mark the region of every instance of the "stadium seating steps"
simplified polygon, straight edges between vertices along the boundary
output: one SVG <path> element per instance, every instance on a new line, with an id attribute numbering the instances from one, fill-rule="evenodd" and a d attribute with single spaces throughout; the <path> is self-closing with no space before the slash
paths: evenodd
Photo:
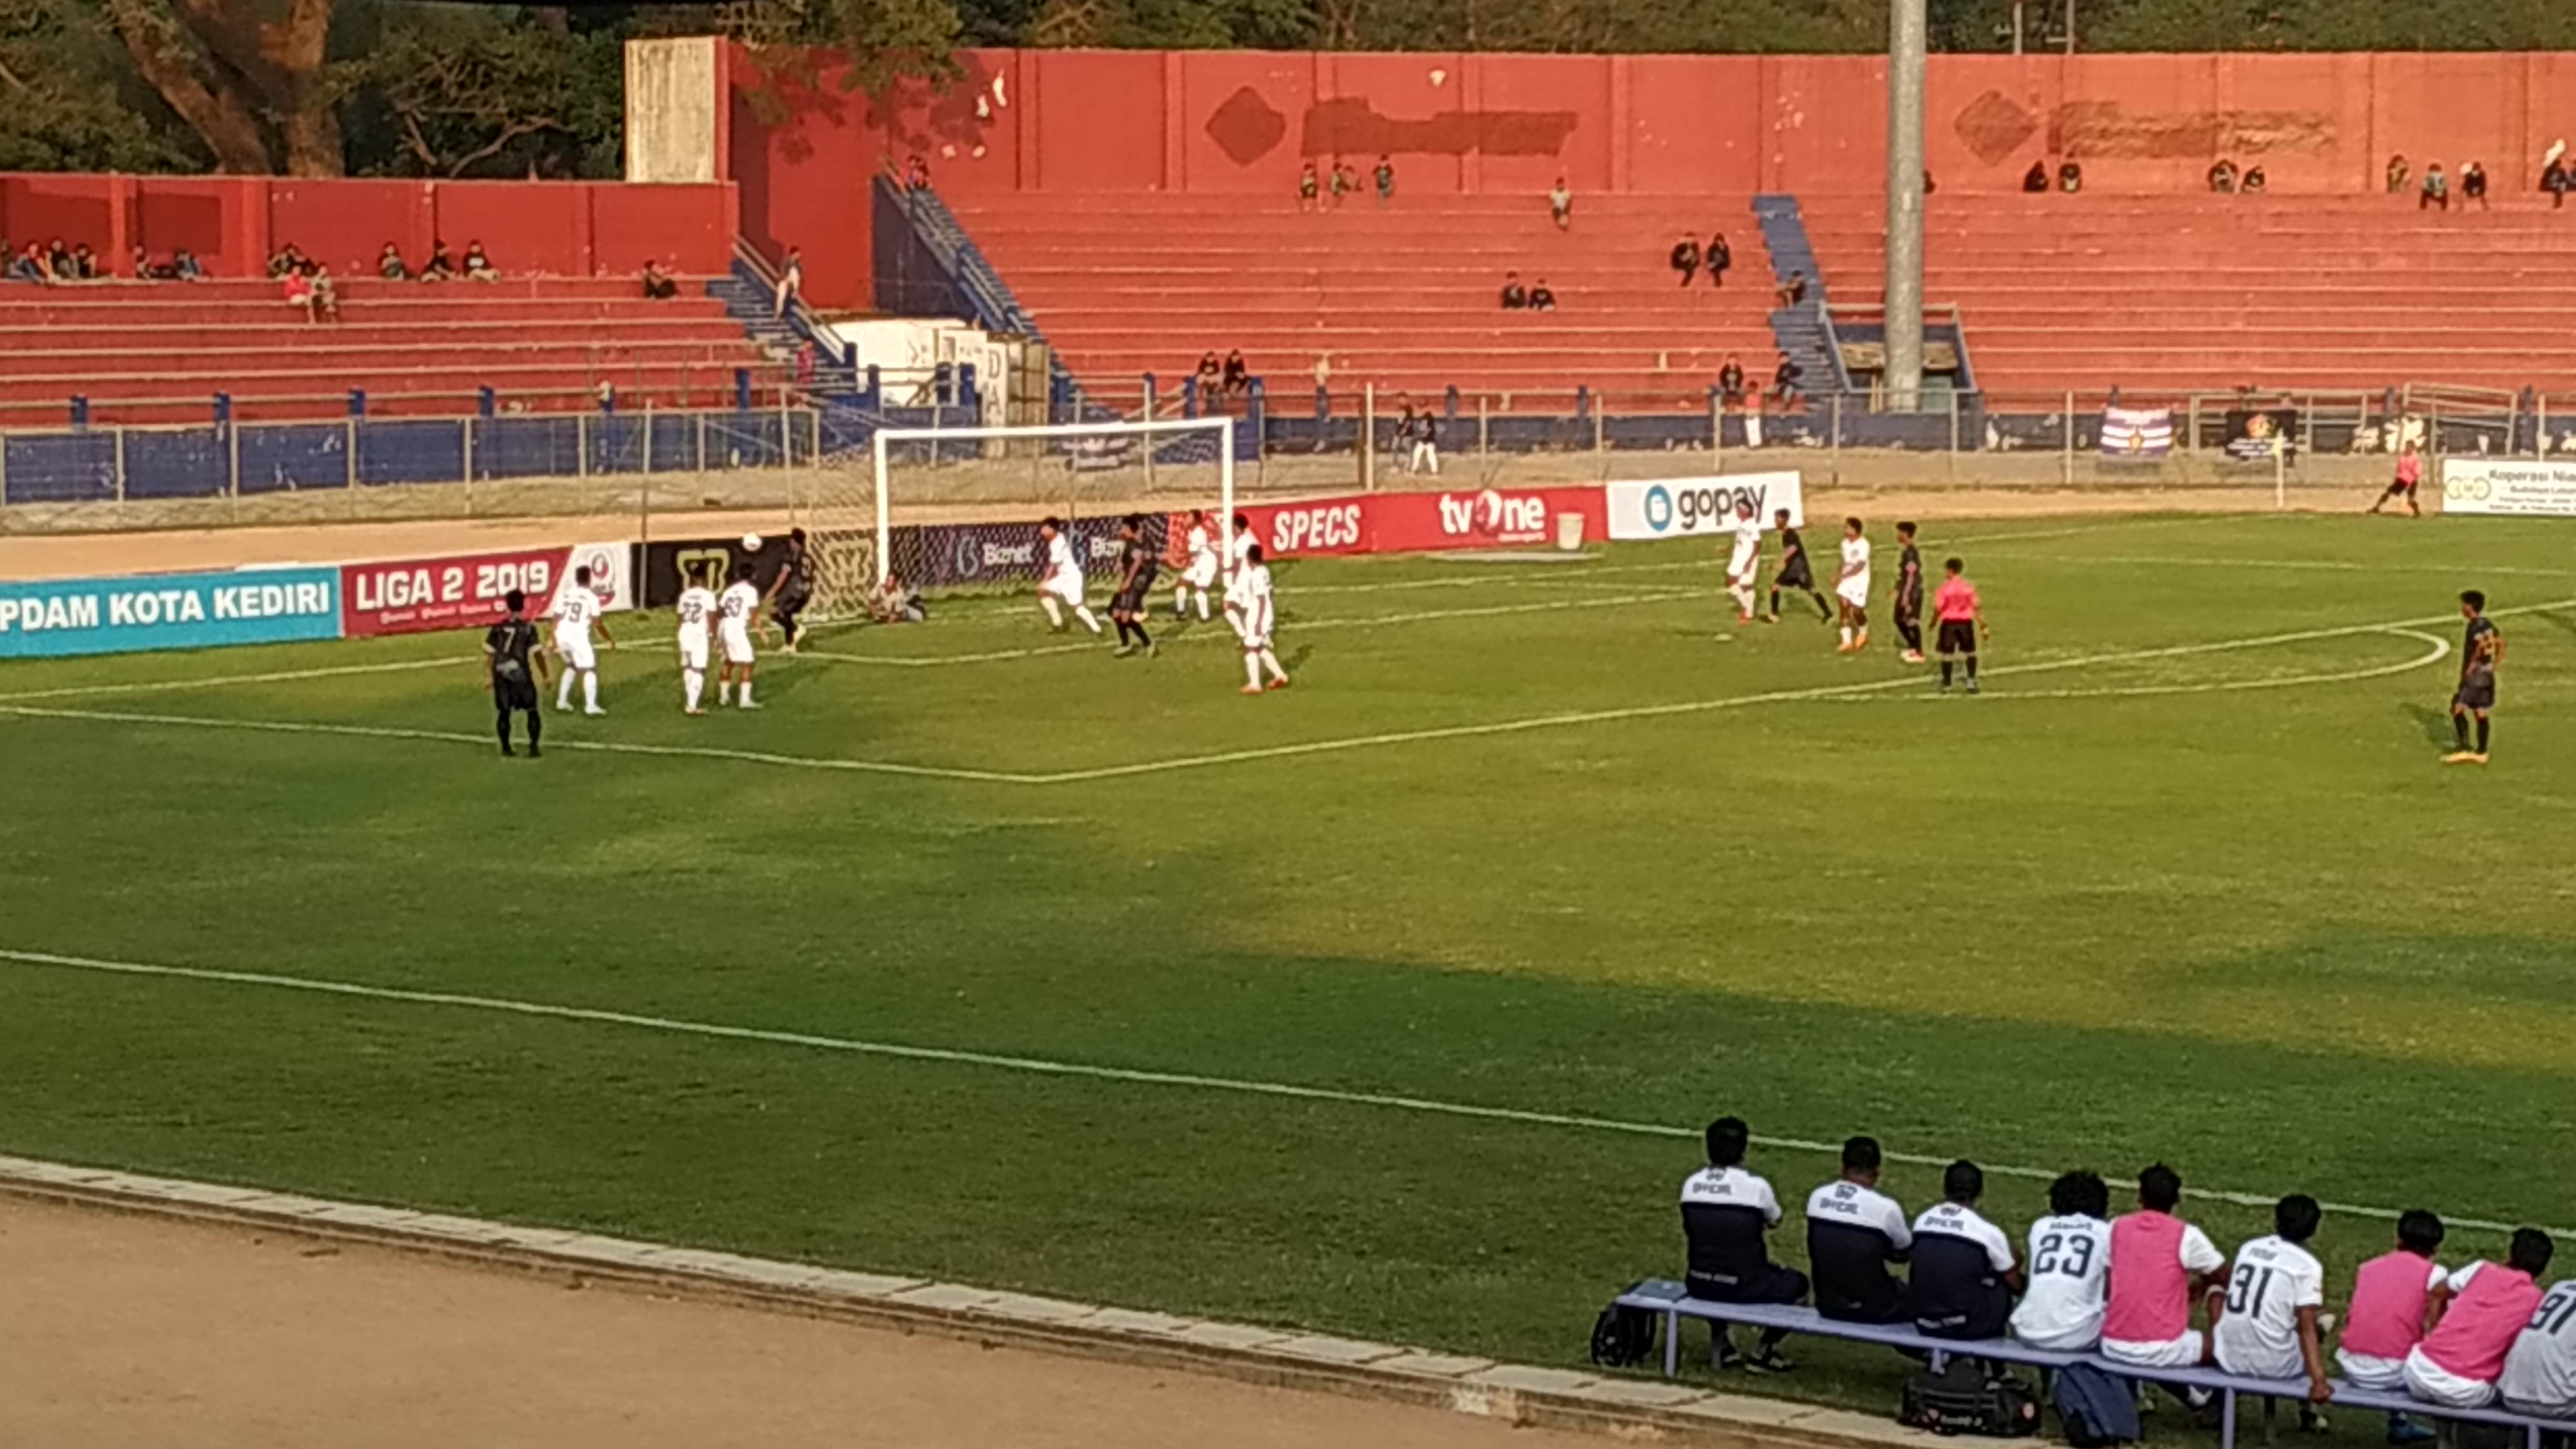
<path id="1" fill-rule="evenodd" d="M 1991 399 L 2065 391 L 2096 398 L 2115 386 L 2139 402 L 2240 386 L 2373 392 L 2415 381 L 2512 390 L 2576 388 L 2576 339 L 2560 323 L 2576 300 L 2576 211 L 2554 213 L 2540 196 L 2495 196 L 2490 210 L 2419 211 L 2413 196 L 1955 194 L 1943 191 L 1927 200 L 1925 302 L 1960 306 L 1979 381 Z M 1837 303 L 1875 304 L 1883 297 L 1883 201 L 1877 196 L 1801 195 L 1806 226 Z"/>
<path id="2" fill-rule="evenodd" d="M 1316 359 L 1329 355 L 1337 411 L 1361 385 L 1431 397 L 1449 388 L 1563 410 L 1576 386 L 1589 386 L 1613 410 L 1699 406 L 1728 353 L 1765 376 L 1772 356 L 1770 271 L 1747 197 L 1578 196 L 1571 229 L 1558 231 L 1542 197 L 1399 195 L 1386 208 L 1366 193 L 1305 213 L 1289 197 L 1023 194 L 945 197 L 961 224 L 1036 318 L 1071 371 L 1094 393 L 1131 396 L 1148 372 L 1166 393 L 1177 390 L 1202 353 L 1240 348 L 1282 414 L 1310 411 Z M 1735 261 L 1723 290 L 1702 278 L 1685 294 L 1667 265 L 1667 251 L 1685 229 L 1700 238 L 1725 230 Z M 1544 279 L 1559 299 L 1555 313 L 1502 312 L 1497 298 L 1507 270 L 1529 283 Z"/>
<path id="3" fill-rule="evenodd" d="M 709 278 L 681 278 L 681 296 L 648 302 L 632 278 L 505 278 L 497 282 L 429 285 L 365 278 L 339 281 L 340 321 L 310 323 L 283 300 L 279 283 L 267 280 L 0 286 L 0 428 L 60 427 L 75 396 L 88 398 L 92 424 L 203 424 L 218 392 L 231 396 L 236 419 L 254 421 L 346 417 L 351 389 L 365 391 L 369 416 L 452 416 L 473 412 L 486 386 L 503 412 L 544 412 L 596 407 L 600 383 L 613 384 L 619 407 L 730 407 L 738 368 L 774 383 L 778 369 L 708 289 Z"/>

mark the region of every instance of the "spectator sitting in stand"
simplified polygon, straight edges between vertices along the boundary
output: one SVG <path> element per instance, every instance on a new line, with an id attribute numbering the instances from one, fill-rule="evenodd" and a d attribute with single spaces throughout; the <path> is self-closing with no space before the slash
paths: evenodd
<path id="1" fill-rule="evenodd" d="M 2406 191 L 2411 172 L 2410 165 L 2402 153 L 2393 153 L 2388 160 L 2385 170 L 2385 190 L 2390 196 L 2402 194 Z"/>
<path id="2" fill-rule="evenodd" d="M 1567 230 L 1570 226 L 1572 195 L 1565 177 L 1560 175 L 1556 180 L 1548 195 L 1552 220 L 1559 230 Z"/>
<path id="3" fill-rule="evenodd" d="M 1346 162 L 1336 159 L 1331 167 L 1329 175 L 1329 187 L 1333 205 L 1338 207 L 1346 195 L 1357 188 L 1357 176 L 1355 170 Z"/>
<path id="4" fill-rule="evenodd" d="M 492 282 L 500 280 L 500 274 L 485 253 L 478 240 L 470 240 L 462 260 L 462 274 L 471 281 Z"/>
<path id="5" fill-rule="evenodd" d="M 306 260 L 298 247 L 292 243 L 288 243 L 270 257 L 267 263 L 267 275 L 272 279 L 278 279 L 303 270 Z"/>
<path id="6" fill-rule="evenodd" d="M 327 265 L 317 263 L 307 277 L 311 292 L 311 310 L 317 320 L 340 320 L 340 308 L 334 280 Z"/>
<path id="7" fill-rule="evenodd" d="M 1702 259 L 1700 246 L 1693 234 L 1685 233 L 1669 252 L 1669 265 L 1680 276 L 1680 285 L 1686 289 L 1695 279 Z"/>
<path id="8" fill-rule="evenodd" d="M 931 184 L 931 174 L 925 158 L 917 152 L 908 156 L 902 178 L 903 189 L 907 191 L 927 191 Z"/>
<path id="9" fill-rule="evenodd" d="M 174 250 L 170 271 L 173 278 L 187 282 L 201 282 L 207 280 L 207 274 L 198 259 L 186 248 Z"/>
<path id="10" fill-rule="evenodd" d="M 2232 162 L 2222 158 L 2214 163 L 2207 173 L 2207 186 L 2212 193 L 2232 193 L 2236 191 L 2238 173 Z"/>
<path id="11" fill-rule="evenodd" d="M 1395 191 L 1395 170 L 1387 153 L 1381 153 L 1373 172 L 1374 185 L 1381 209 L 1390 203 Z"/>
<path id="12" fill-rule="evenodd" d="M 92 248 L 86 242 L 75 245 L 72 255 L 72 272 L 78 280 L 98 280 L 102 278 L 102 268 Z"/>
<path id="13" fill-rule="evenodd" d="M 1192 374 L 1198 396 L 1203 404 L 1212 401 L 1222 386 L 1222 368 L 1216 354 L 1212 350 L 1203 354 Z"/>
<path id="14" fill-rule="evenodd" d="M 2060 191 L 2066 194 L 2080 193 L 2083 185 L 2083 173 L 2079 163 L 2070 159 L 2061 164 L 2058 171 L 2058 183 Z"/>
<path id="15" fill-rule="evenodd" d="M 2244 174 L 2240 188 L 2241 192 L 2247 194 L 2262 193 L 2267 187 L 2267 177 L 2263 166 L 2258 163 L 2248 168 Z"/>
<path id="16" fill-rule="evenodd" d="M 1517 271 L 1507 271 L 1500 293 L 1500 304 L 1503 310 L 1526 310 L 1530 304 L 1528 289 L 1520 281 Z"/>
<path id="17" fill-rule="evenodd" d="M 2576 189 L 2576 172 L 2572 172 L 2565 163 L 2566 140 L 2554 140 L 2545 156 L 2538 187 L 2551 196 L 2553 209 L 2563 209 L 2565 196 L 2572 189 Z"/>
<path id="18" fill-rule="evenodd" d="M 678 285 L 674 278 L 660 267 L 658 260 L 648 258 L 643 267 L 642 276 L 642 295 L 649 300 L 667 300 L 678 296 Z"/>
<path id="19" fill-rule="evenodd" d="M 389 241 L 382 248 L 377 262 L 380 279 L 396 281 L 410 280 L 411 274 L 396 243 Z"/>
<path id="20" fill-rule="evenodd" d="M 1718 375 L 1718 388 L 1723 408 L 1729 412 L 1741 412 L 1747 399 L 1747 378 L 1737 354 L 1729 353 Z"/>
<path id="21" fill-rule="evenodd" d="M 1793 271 L 1788 281 L 1775 288 L 1776 309 L 1787 310 L 1799 306 L 1807 296 L 1808 284 L 1802 272 Z"/>
<path id="22" fill-rule="evenodd" d="M 1552 311 L 1556 309 L 1557 299 L 1543 277 L 1538 279 L 1531 288 L 1528 295 L 1528 307 L 1534 311 Z"/>
<path id="23" fill-rule="evenodd" d="M 147 250 L 138 244 L 132 250 L 132 274 L 136 280 L 154 280 L 160 275 L 149 259 Z"/>
<path id="24" fill-rule="evenodd" d="M 52 280 L 49 263 L 41 247 L 32 241 L 21 252 L 9 256 L 4 279 L 44 285 Z"/>
<path id="25" fill-rule="evenodd" d="M 1314 210 L 1319 200 L 1321 182 L 1315 161 L 1309 160 L 1303 164 L 1297 183 L 1298 206 L 1301 212 Z"/>
<path id="26" fill-rule="evenodd" d="M 774 289 L 774 317 L 782 318 L 801 295 L 802 277 L 802 263 L 801 248 L 791 246 L 786 251 Z"/>
<path id="27" fill-rule="evenodd" d="M 1784 350 L 1777 355 L 1770 394 L 1772 401 L 1784 411 L 1794 409 L 1804 397 L 1799 383 L 1804 371 Z"/>
<path id="28" fill-rule="evenodd" d="M 2463 170 L 2460 177 L 2461 192 L 2464 203 L 2475 202 L 2481 210 L 2490 209 L 2488 201 L 2488 177 L 2480 162 L 2472 159 Z"/>
<path id="29" fill-rule="evenodd" d="M 418 279 L 423 282 L 444 282 L 452 279 L 455 274 L 455 267 L 443 240 L 433 240 L 431 252 L 420 270 Z"/>
<path id="30" fill-rule="evenodd" d="M 300 270 L 289 270 L 281 278 L 281 296 L 290 307 L 302 313 L 307 322 L 319 321 L 319 309 L 313 279 Z"/>
<path id="31" fill-rule="evenodd" d="M 1713 287 L 1722 288 L 1725 273 L 1732 267 L 1731 247 L 1723 233 L 1713 231 L 1703 254 L 1703 267 L 1710 277 Z"/>
<path id="32" fill-rule="evenodd" d="M 2419 193 L 2419 211 L 2429 208 L 2449 210 L 2448 178 L 2439 162 L 2428 163 L 2424 172 Z"/>
<path id="33" fill-rule="evenodd" d="M 2049 173 L 2045 162 L 2035 160 L 2022 179 L 2022 192 L 2029 194 L 2042 194 L 2050 189 Z"/>
<path id="34" fill-rule="evenodd" d="M 1230 397 L 1248 394 L 1251 379 L 1248 368 L 1248 363 L 1240 349 L 1231 349 L 1224 362 L 1222 374 L 1222 391 Z"/>

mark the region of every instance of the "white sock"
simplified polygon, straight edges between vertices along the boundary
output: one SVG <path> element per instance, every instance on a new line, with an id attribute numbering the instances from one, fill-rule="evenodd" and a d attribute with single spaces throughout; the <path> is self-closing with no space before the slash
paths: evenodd
<path id="1" fill-rule="evenodd" d="M 1197 610 L 1198 616 L 1202 622 L 1208 621 L 1210 617 L 1210 604 L 1209 591 L 1200 588 L 1197 592 Z"/>
<path id="2" fill-rule="evenodd" d="M 751 707 L 753 703 L 753 681 L 747 678 L 741 682 L 739 693 L 739 707 Z"/>
<path id="3" fill-rule="evenodd" d="M 1039 597 L 1042 607 L 1050 622 L 1051 627 L 1059 629 L 1063 627 L 1063 617 L 1059 603 L 1055 595 L 1042 593 Z"/>
<path id="4" fill-rule="evenodd" d="M 1851 644 L 1853 636 L 1853 629 L 1846 624 L 1839 629 L 1841 643 L 1847 647 Z"/>
<path id="5" fill-rule="evenodd" d="M 1077 604 L 1073 608 L 1078 619 L 1087 626 L 1090 631 L 1096 635 L 1102 632 L 1101 624 L 1085 605 Z"/>
<path id="6" fill-rule="evenodd" d="M 718 687 L 719 705 L 730 704 L 733 686 L 731 679 L 720 677 Z"/>
<path id="7" fill-rule="evenodd" d="M 1259 651 L 1259 660 L 1271 675 L 1284 682 L 1288 677 L 1283 667 L 1272 650 L 1266 647 Z"/>
<path id="8" fill-rule="evenodd" d="M 560 709 L 569 708 L 576 671 L 568 668 L 559 676 L 557 707 Z"/>
<path id="9" fill-rule="evenodd" d="M 1753 592 L 1749 587 L 1741 585 L 1730 585 L 1727 592 L 1737 605 L 1740 614 L 1749 615 L 1753 612 L 1754 600 Z"/>
<path id="10" fill-rule="evenodd" d="M 1175 617 L 1186 617 L 1190 588 L 1185 584 L 1176 586 L 1174 598 L 1175 606 Z"/>
<path id="11" fill-rule="evenodd" d="M 1261 661 L 1259 652 L 1247 650 L 1244 656 L 1248 686 L 1257 688 L 1261 683 Z"/>
<path id="12" fill-rule="evenodd" d="M 598 681 L 595 671 L 583 671 L 582 676 L 585 708 L 595 710 L 598 706 Z"/>
<path id="13" fill-rule="evenodd" d="M 705 677 L 703 671 L 695 669 L 683 670 L 686 708 L 692 711 L 698 710 L 702 701 Z"/>

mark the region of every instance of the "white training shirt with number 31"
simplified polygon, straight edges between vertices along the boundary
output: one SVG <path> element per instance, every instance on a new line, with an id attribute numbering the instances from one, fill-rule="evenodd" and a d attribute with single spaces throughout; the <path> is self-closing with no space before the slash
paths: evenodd
<path id="1" fill-rule="evenodd" d="M 2297 1326 L 2299 1308 L 2321 1308 L 2324 1271 L 2318 1260 L 2305 1249 L 2273 1234 L 2248 1241 L 2239 1248 L 2226 1285 L 2225 1308 L 2214 1331 L 2216 1355 L 2222 1368 L 2235 1374 L 2268 1378 L 2295 1378 L 2305 1373 Z"/>

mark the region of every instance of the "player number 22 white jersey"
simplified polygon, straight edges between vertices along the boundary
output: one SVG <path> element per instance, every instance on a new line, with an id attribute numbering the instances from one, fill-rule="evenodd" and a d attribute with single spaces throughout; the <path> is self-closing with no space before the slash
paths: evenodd
<path id="1" fill-rule="evenodd" d="M 707 637 L 711 620 L 717 612 L 718 604 L 716 596 L 703 586 L 693 585 L 683 590 L 675 605 L 679 637 L 684 641 L 693 640 L 703 642 Z"/>

